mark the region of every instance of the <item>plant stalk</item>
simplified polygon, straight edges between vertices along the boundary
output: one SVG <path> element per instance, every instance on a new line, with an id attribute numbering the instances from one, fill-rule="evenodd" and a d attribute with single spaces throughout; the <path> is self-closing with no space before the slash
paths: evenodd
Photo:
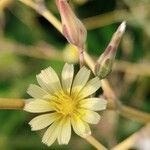
<path id="1" fill-rule="evenodd" d="M 9 109 L 13 110 L 11 109 L 16 110 L 22 110 L 24 107 L 25 103 L 23 99 L 19 99 L 9 98 L 0 98 L 0 109 Z"/>
<path id="2" fill-rule="evenodd" d="M 98 150 L 109 150 L 104 146 L 91 135 L 87 137 L 86 140 L 86 141 L 92 145 Z"/>

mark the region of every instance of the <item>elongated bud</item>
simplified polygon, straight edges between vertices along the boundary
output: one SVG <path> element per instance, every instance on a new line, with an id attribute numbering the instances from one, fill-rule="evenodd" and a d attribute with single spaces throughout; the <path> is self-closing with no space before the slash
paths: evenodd
<path id="1" fill-rule="evenodd" d="M 56 0 L 56 3 L 60 13 L 62 22 L 62 30 L 64 35 L 68 41 L 69 42 L 74 45 L 81 49 L 85 48 L 84 47 L 84 46 L 86 39 L 87 33 L 86 29 L 82 23 L 76 16 L 71 8 L 68 3 L 67 0 Z"/>
<path id="2" fill-rule="evenodd" d="M 123 34 L 125 31 L 126 26 L 126 22 L 125 21 L 121 23 L 121 24 L 118 28 L 116 32 L 114 33 L 112 38 L 109 44 L 105 50 L 101 55 L 97 61 L 97 62 L 95 66 L 95 74 L 101 78 L 102 79 L 104 78 L 111 72 L 112 68 L 115 58 L 117 49 Z"/>

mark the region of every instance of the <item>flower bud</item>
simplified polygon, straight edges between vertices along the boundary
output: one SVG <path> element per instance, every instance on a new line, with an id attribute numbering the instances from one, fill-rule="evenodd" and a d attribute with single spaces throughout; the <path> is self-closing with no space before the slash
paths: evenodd
<path id="1" fill-rule="evenodd" d="M 62 30 L 64 35 L 68 41 L 69 42 L 74 45 L 81 49 L 85 48 L 84 47 L 84 46 L 86 39 L 87 33 L 86 29 L 82 23 L 76 16 L 71 8 L 68 3 L 67 0 L 56 0 L 56 3 L 59 10 L 62 22 Z"/>
<path id="2" fill-rule="evenodd" d="M 116 52 L 122 36 L 124 32 L 126 27 L 126 23 L 124 22 L 122 22 L 120 26 L 118 28 L 116 32 L 114 33 L 112 38 L 109 44 L 105 50 L 102 54 L 97 61 L 96 65 L 95 66 L 95 74 L 101 78 L 102 79 L 104 78 L 111 72 L 114 60 L 115 60 Z"/>
<path id="3" fill-rule="evenodd" d="M 71 44 L 67 44 L 63 51 L 63 60 L 64 58 L 65 62 L 72 63 L 77 63 L 79 59 L 78 56 L 78 51 L 77 47 Z"/>

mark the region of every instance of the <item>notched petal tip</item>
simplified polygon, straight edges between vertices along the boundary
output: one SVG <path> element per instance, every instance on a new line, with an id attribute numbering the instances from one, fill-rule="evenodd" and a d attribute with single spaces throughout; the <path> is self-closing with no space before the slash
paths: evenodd
<path id="1" fill-rule="evenodd" d="M 100 110 L 105 110 L 107 106 L 107 102 L 108 103 L 106 99 L 104 99 L 100 98 L 99 101 Z"/>
<path id="2" fill-rule="evenodd" d="M 64 68 L 69 67 L 67 68 L 72 67 L 73 67 L 73 64 L 71 63 L 67 63 L 67 61 L 64 65 Z"/>

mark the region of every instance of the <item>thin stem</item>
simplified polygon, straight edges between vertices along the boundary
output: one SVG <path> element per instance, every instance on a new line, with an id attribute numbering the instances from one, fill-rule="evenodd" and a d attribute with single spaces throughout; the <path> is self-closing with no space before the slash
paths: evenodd
<path id="1" fill-rule="evenodd" d="M 62 32 L 61 24 L 51 12 L 46 9 L 44 10 L 42 11 L 44 12 L 39 13 L 50 22 L 51 22 L 52 26 L 53 25 L 61 34 Z"/>
<path id="2" fill-rule="evenodd" d="M 150 123 L 147 124 L 138 131 L 133 134 L 123 141 L 117 145 L 113 148 L 110 150 L 127 150 L 131 148 L 136 144 L 138 140 L 142 139 L 143 137 L 149 133 Z"/>
<path id="3" fill-rule="evenodd" d="M 0 10 L 2 10 L 9 6 L 10 6 L 10 4 L 14 1 L 12 0 L 1 0 L 0 3 Z"/>
<path id="4" fill-rule="evenodd" d="M 91 30 L 92 29 L 99 28 L 113 23 L 122 21 L 123 20 L 133 20 L 133 18 L 130 14 L 129 12 L 124 9 L 122 10 L 116 10 L 103 14 L 87 18 L 83 19 L 83 22 L 87 28 L 87 29 Z"/>
<path id="5" fill-rule="evenodd" d="M 79 50 L 79 56 L 80 68 L 82 68 L 84 64 L 84 50 L 80 48 L 79 48 L 78 52 Z"/>
<path id="6" fill-rule="evenodd" d="M 150 64 L 148 63 L 131 63 L 124 61 L 118 61 L 117 63 L 117 60 L 114 66 L 114 70 L 121 71 L 131 74 L 143 76 L 150 76 L 150 70 L 149 68 Z"/>
<path id="7" fill-rule="evenodd" d="M 50 59 L 60 61 L 62 61 L 62 59 L 64 56 L 63 52 L 61 51 L 56 50 L 54 47 L 45 43 L 41 44 L 42 43 L 32 46 L 27 46 L 29 47 L 16 43 L 12 42 L 3 38 L 0 38 L 0 44 L 3 49 L 0 52 L 5 53 L 12 52 L 18 55 L 21 55 L 35 58 L 40 59 Z"/>
<path id="8" fill-rule="evenodd" d="M 94 62 L 90 56 L 84 51 L 84 58 L 87 65 L 89 66 L 93 73 L 95 73 L 94 66 L 95 66 Z"/>
<path id="9" fill-rule="evenodd" d="M 109 150 L 104 146 L 91 135 L 87 137 L 86 140 L 86 141 L 92 145 L 98 150 Z"/>
<path id="10" fill-rule="evenodd" d="M 31 0 L 19 0 L 19 1 L 32 8 L 35 10 L 36 10 L 36 4 Z"/>
<path id="11" fill-rule="evenodd" d="M 62 33 L 62 29 L 61 24 L 57 18 L 48 10 L 47 9 L 46 7 L 41 7 L 34 2 L 30 0 L 19 0 L 19 1 L 35 10 L 37 13 L 38 13 L 50 22 L 60 33 Z"/>
<path id="12" fill-rule="evenodd" d="M 127 150 L 131 148 L 136 140 L 137 136 L 138 135 L 134 134 L 133 135 L 129 137 L 122 142 L 118 144 L 118 145 L 111 149 L 112 150 Z"/>
<path id="13" fill-rule="evenodd" d="M 24 99 L 20 99 L 6 98 L 0 98 L 0 109 L 10 109 L 19 110 L 17 109 L 22 110 L 25 104 L 26 103 L 22 100 Z"/>
<path id="14" fill-rule="evenodd" d="M 127 118 L 141 122 L 146 123 L 150 122 L 150 114 L 148 113 L 143 112 L 136 109 L 132 108 L 128 106 L 123 106 L 125 105 L 121 106 L 121 108 L 119 112 L 121 115 Z"/>

